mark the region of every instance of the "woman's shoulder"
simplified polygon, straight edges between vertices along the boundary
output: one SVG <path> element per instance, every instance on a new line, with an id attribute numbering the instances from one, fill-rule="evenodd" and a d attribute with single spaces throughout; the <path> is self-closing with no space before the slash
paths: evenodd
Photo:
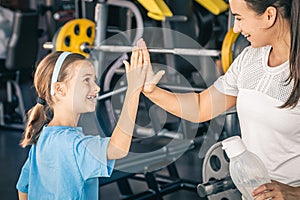
<path id="1" fill-rule="evenodd" d="M 260 57 L 266 55 L 264 54 L 268 54 L 271 48 L 271 46 L 256 47 L 248 46 L 246 47 L 245 47 L 243 51 L 240 53 L 242 54 L 250 56 Z"/>
<path id="2" fill-rule="evenodd" d="M 271 48 L 270 46 L 266 46 L 257 48 L 255 48 L 251 46 L 248 46 L 243 49 L 243 51 L 236 57 L 238 58 L 234 59 L 234 63 L 236 63 L 236 65 L 246 67 L 244 66 L 250 65 L 250 66 L 259 64 L 260 67 L 261 65 L 266 58 L 267 58 Z"/>

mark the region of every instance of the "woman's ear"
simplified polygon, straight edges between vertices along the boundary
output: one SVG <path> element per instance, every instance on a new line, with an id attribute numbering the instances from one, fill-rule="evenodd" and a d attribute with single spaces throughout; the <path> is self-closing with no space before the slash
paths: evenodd
<path id="1" fill-rule="evenodd" d="M 53 82 L 53 87 L 54 93 L 58 96 L 64 96 L 65 94 L 65 84 L 62 82 L 55 82 L 54 84 Z"/>
<path id="2" fill-rule="evenodd" d="M 267 19 L 266 19 L 267 21 L 266 22 L 268 27 L 269 27 L 273 26 L 276 20 L 277 14 L 277 9 L 275 7 L 271 6 L 270 6 L 266 9 L 265 14 Z"/>

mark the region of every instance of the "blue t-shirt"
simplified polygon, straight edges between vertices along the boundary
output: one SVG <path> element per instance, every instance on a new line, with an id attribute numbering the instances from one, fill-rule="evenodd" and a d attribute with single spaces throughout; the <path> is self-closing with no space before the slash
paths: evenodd
<path id="1" fill-rule="evenodd" d="M 17 189 L 24 193 L 28 193 L 28 199 L 59 200 L 71 199 L 73 200 L 77 199 L 98 200 L 98 177 L 108 177 L 111 175 L 115 161 L 113 160 L 107 160 L 107 148 L 110 138 L 102 138 L 99 136 L 85 136 L 80 127 L 72 127 L 54 126 L 50 127 L 44 126 L 37 143 L 31 147 L 28 158 L 23 167 L 17 185 Z"/>

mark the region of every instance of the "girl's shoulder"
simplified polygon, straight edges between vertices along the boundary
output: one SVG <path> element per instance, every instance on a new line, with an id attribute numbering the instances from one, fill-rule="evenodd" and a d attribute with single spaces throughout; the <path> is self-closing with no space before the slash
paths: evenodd
<path id="1" fill-rule="evenodd" d="M 82 128 L 81 127 L 65 126 L 50 126 L 46 125 L 43 127 L 43 131 L 52 132 L 82 132 Z"/>
<path id="2" fill-rule="evenodd" d="M 41 135 L 41 136 L 43 135 L 47 137 L 65 136 L 66 137 L 75 137 L 83 135 L 83 132 L 81 127 L 62 126 L 47 126 L 46 124 L 43 128 Z"/>
<path id="3" fill-rule="evenodd" d="M 67 141 L 68 143 L 71 141 L 73 141 L 73 143 L 80 143 L 83 141 L 95 140 L 99 140 L 100 136 L 98 135 L 85 135 L 82 128 L 80 127 L 59 126 L 58 126 L 44 126 L 41 136 L 42 138 L 46 139 L 51 137 L 53 139 L 58 139 L 61 141 Z"/>

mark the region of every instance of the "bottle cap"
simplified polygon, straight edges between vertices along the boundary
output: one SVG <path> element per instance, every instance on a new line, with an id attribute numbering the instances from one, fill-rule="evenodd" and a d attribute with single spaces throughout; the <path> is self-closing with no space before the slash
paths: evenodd
<path id="1" fill-rule="evenodd" d="M 226 153 L 229 158 L 232 158 L 237 156 L 241 154 L 247 150 L 245 145 L 242 140 L 239 136 L 235 136 L 228 138 L 222 141 L 222 149 L 225 150 Z"/>

